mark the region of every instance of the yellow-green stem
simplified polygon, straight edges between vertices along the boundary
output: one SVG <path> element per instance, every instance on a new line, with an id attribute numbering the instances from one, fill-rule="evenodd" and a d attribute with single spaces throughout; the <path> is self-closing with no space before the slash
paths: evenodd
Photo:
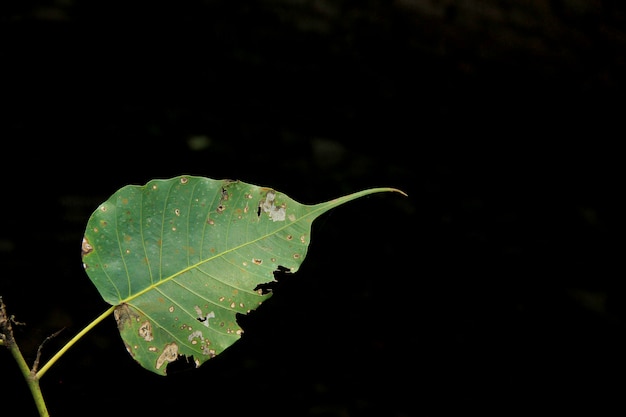
<path id="1" fill-rule="evenodd" d="M 41 417 L 47 417 L 49 416 L 40 386 L 39 379 L 35 373 L 30 370 L 22 354 L 14 340 L 11 340 L 7 345 L 12 355 L 15 359 L 21 372 L 22 372 L 33 397 L 36 406 Z"/>
<path id="2" fill-rule="evenodd" d="M 89 331 L 107 317 L 114 311 L 116 306 L 112 306 L 104 312 L 88 325 L 80 332 L 75 336 L 65 345 L 52 357 L 47 361 L 45 365 L 41 367 L 39 371 L 35 375 L 37 379 L 40 379 L 51 366 L 73 345 L 79 340 Z"/>

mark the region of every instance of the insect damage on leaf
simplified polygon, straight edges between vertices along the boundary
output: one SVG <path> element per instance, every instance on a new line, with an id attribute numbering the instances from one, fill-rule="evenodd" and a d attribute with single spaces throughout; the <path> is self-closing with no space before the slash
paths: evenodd
<path id="1" fill-rule="evenodd" d="M 161 338 L 155 341 L 155 335 L 152 322 L 146 317 L 127 304 L 123 303 L 115 308 L 114 315 L 119 330 L 125 343 L 126 349 L 134 359 L 138 360 L 138 355 L 157 355 L 154 364 L 154 369 L 158 371 L 163 368 L 162 372 L 166 375 L 166 370 L 165 366 L 179 358 L 178 349 L 178 344 L 174 341 L 164 342 Z"/>
<path id="2" fill-rule="evenodd" d="M 150 322 L 146 321 L 141 324 L 141 325 L 138 332 L 140 337 L 142 337 L 145 341 L 149 342 L 153 340 L 154 338 L 152 332 L 152 326 Z"/>
<path id="3" fill-rule="evenodd" d="M 166 345 L 165 346 L 162 352 L 159 356 L 156 363 L 156 369 L 158 370 L 162 367 L 164 363 L 169 363 L 174 361 L 178 359 L 178 345 L 173 342 Z"/>
<path id="4" fill-rule="evenodd" d="M 214 318 L 216 317 L 214 311 L 211 311 L 205 315 L 203 315 L 201 308 L 195 304 L 194 308 L 198 316 L 196 319 L 204 324 L 204 326 L 209 327 L 209 320 L 210 318 Z"/>
<path id="5" fill-rule="evenodd" d="M 133 318 L 139 321 L 139 316 L 130 309 L 127 304 L 123 303 L 115 308 L 114 312 L 114 316 L 119 330 L 122 331 L 128 326 L 132 324 Z"/>
<path id="6" fill-rule="evenodd" d="M 279 221 L 284 221 L 286 213 L 286 206 L 284 203 L 280 206 L 276 206 L 275 202 L 276 196 L 276 192 L 272 190 L 269 190 L 266 195 L 265 200 L 260 203 L 260 207 L 262 208 L 263 212 L 268 213 L 273 222 Z"/>

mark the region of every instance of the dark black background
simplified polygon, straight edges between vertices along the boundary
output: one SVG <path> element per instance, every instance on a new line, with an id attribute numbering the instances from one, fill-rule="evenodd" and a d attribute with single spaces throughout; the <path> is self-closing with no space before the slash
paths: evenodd
<path id="1" fill-rule="evenodd" d="M 301 270 L 279 284 L 273 297 L 243 321 L 246 332 L 239 342 L 195 371 L 177 370 L 164 379 L 138 367 L 125 351 L 112 318 L 100 324 L 66 354 L 41 380 L 51 416 L 118 415 L 211 415 L 360 416 L 527 415 L 547 411 L 562 414 L 585 410 L 597 415 L 623 412 L 625 296 L 623 258 L 623 154 L 625 18 L 622 3 L 609 1 L 533 2 L 509 6 L 488 0 L 465 3 L 428 2 L 218 1 L 179 3 L 74 2 L 11 2 L 1 20 L 2 190 L 0 241 L 0 293 L 10 312 L 27 325 L 17 327 L 15 335 L 30 364 L 41 341 L 61 328 L 66 330 L 44 346 L 45 360 L 107 307 L 83 271 L 79 251 L 83 231 L 90 213 L 120 187 L 183 174 L 235 179 L 275 188 L 304 203 L 316 203 L 366 188 L 390 185 L 408 193 L 372 195 L 335 209 L 314 222 L 311 247 Z M 0 352 L 3 415 L 36 416 L 28 390 L 8 352 Z"/>

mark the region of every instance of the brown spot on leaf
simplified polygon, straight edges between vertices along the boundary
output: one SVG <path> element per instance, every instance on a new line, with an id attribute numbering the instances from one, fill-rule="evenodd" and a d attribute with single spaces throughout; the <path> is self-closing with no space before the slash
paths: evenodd
<path id="1" fill-rule="evenodd" d="M 85 237 L 83 237 L 81 251 L 81 255 L 84 256 L 92 252 L 93 251 L 93 247 L 91 245 Z"/>
<path id="2" fill-rule="evenodd" d="M 135 356 L 134 352 L 131 347 L 130 345 L 125 342 L 124 343 L 125 347 L 128 353 L 133 357 Z"/>
<path id="3" fill-rule="evenodd" d="M 119 330 L 122 331 L 126 325 L 130 324 L 133 319 L 139 319 L 139 315 L 130 308 L 127 304 L 123 303 L 116 307 L 114 311 L 114 316 Z"/>
<path id="4" fill-rule="evenodd" d="M 145 321 L 140 327 L 138 331 L 139 336 L 141 337 L 148 342 L 153 340 L 152 328 L 150 323 L 149 321 Z"/>

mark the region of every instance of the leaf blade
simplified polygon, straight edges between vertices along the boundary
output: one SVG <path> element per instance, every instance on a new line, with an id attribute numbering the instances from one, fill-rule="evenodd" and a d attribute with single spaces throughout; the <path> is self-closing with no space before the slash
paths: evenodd
<path id="1" fill-rule="evenodd" d="M 127 350 L 143 368 L 164 376 L 168 364 L 182 355 L 194 358 L 197 366 L 220 353 L 238 340 L 243 332 L 236 319 L 238 314 L 247 314 L 272 295 L 254 289 L 260 285 L 274 280 L 274 272 L 281 267 L 296 272 L 307 254 L 312 222 L 322 214 L 335 207 L 368 194 L 389 191 L 401 191 L 391 188 L 373 188 L 314 205 L 302 204 L 275 190 L 238 181 L 220 180 L 191 176 L 181 176 L 170 179 L 153 180 L 142 186 L 129 185 L 120 189 L 94 211 L 87 224 L 83 241 L 83 264 L 87 274 L 107 303 L 116 306 L 115 317 Z"/>

